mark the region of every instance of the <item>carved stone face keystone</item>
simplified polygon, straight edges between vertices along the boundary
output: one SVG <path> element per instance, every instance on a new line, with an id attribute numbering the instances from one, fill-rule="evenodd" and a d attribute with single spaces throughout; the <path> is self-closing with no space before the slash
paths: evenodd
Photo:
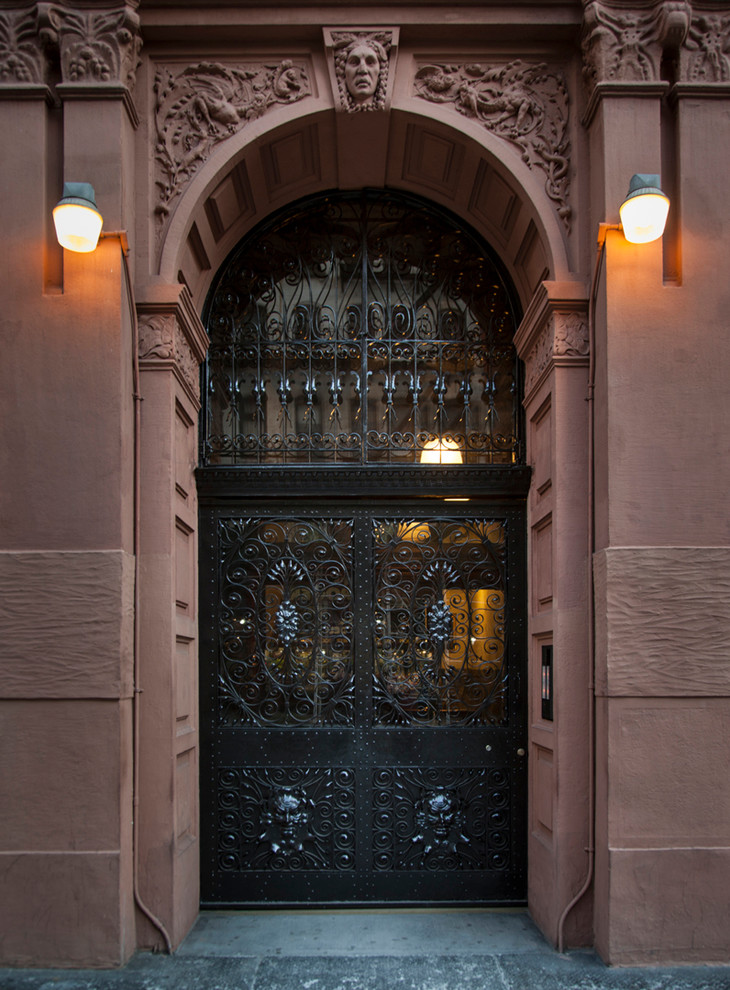
<path id="1" fill-rule="evenodd" d="M 373 47 L 366 43 L 358 43 L 351 48 L 345 63 L 345 79 L 347 90 L 355 103 L 362 103 L 373 98 L 377 87 L 381 69 L 379 56 Z"/>

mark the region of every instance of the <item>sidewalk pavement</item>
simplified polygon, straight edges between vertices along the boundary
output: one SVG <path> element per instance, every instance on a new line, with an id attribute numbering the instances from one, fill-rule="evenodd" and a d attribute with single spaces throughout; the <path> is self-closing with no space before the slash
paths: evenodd
<path id="1" fill-rule="evenodd" d="M 139 953 L 120 970 L 62 970 L 0 969 L 0 990 L 730 990 L 730 966 L 607 968 L 591 950 L 559 954 L 546 943 L 523 910 L 418 910 L 207 912 L 202 914 L 187 939 L 173 956 Z"/>

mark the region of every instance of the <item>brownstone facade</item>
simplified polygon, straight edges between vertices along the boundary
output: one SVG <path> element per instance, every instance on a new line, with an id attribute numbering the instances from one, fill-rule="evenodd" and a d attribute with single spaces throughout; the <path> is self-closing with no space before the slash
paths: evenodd
<path id="1" fill-rule="evenodd" d="M 726 505 L 730 474 L 725 425 L 730 421 L 730 290 L 722 268 L 729 246 L 730 5 L 711 0 L 541 0 L 522 3 L 393 4 L 333 8 L 295 0 L 282 6 L 167 0 L 0 0 L 0 112 L 3 127 L 2 408 L 0 725 L 2 962 L 7 965 L 121 965 L 138 948 L 179 945 L 199 912 L 197 513 L 196 484 L 199 370 L 209 342 L 200 316 L 213 279 L 234 246 L 264 218 L 304 196 L 335 189 L 388 188 L 417 194 L 467 222 L 501 258 L 525 313 L 515 340 L 524 368 L 527 462 L 533 471 L 528 503 L 528 907 L 549 940 L 560 945 L 594 945 L 610 963 L 730 960 L 730 733 L 730 527 Z M 673 206 L 663 240 L 634 246 L 611 228 L 597 251 L 598 224 L 615 224 L 632 173 L 659 173 Z M 54 239 L 51 212 L 65 181 L 91 181 L 109 233 L 92 255 L 64 253 Z M 540 668 L 543 645 L 554 650 L 554 719 L 541 717 Z M 361 47 L 378 55 L 371 84 L 353 82 L 341 53 Z"/>

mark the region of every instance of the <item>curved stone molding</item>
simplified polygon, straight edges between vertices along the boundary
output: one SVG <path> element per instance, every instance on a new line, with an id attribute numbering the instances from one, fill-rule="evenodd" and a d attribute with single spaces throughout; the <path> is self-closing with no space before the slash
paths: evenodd
<path id="1" fill-rule="evenodd" d="M 38 22 L 37 11 L 26 9 L 20 11 L 8 10 L 0 10 L 0 87 L 34 84 L 42 85 L 44 81 L 44 62 L 38 36 Z"/>
<path id="2" fill-rule="evenodd" d="M 730 15 L 702 13 L 692 18 L 687 39 L 680 53 L 680 78 L 681 82 L 700 83 L 730 83 Z"/>
<path id="3" fill-rule="evenodd" d="M 337 109 L 346 113 L 385 110 L 389 107 L 395 68 L 399 31 L 393 27 L 385 28 L 324 29 L 325 44 Z"/>
<path id="4" fill-rule="evenodd" d="M 274 64 L 232 65 L 215 62 L 205 62 L 183 68 L 159 65 L 154 80 L 155 163 L 158 201 L 154 211 L 160 225 L 169 214 L 172 201 L 180 194 L 184 185 L 208 158 L 215 146 L 274 107 L 293 103 L 311 94 L 310 82 L 305 67 L 290 60 Z"/>
<path id="5" fill-rule="evenodd" d="M 134 9 L 136 2 L 123 2 L 92 10 L 42 3 L 38 5 L 42 41 L 59 47 L 63 82 L 69 84 L 87 85 L 114 84 L 133 90 L 142 42 L 140 35 L 140 20 Z"/>
<path id="6" fill-rule="evenodd" d="M 491 67 L 477 63 L 459 65 L 442 63 L 419 65 L 415 77 L 415 91 L 417 96 L 434 103 L 449 104 L 461 114 L 479 121 L 484 127 L 518 148 L 525 163 L 530 169 L 539 168 L 546 176 L 545 189 L 566 227 L 570 229 L 571 209 L 568 202 L 569 186 L 570 144 L 568 133 L 568 95 L 563 76 L 550 70 L 544 63 L 532 64 L 517 60 L 504 65 Z"/>

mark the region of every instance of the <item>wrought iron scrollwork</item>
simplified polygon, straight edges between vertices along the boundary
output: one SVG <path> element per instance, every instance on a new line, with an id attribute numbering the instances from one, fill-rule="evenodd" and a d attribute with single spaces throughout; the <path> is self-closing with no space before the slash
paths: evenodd
<path id="1" fill-rule="evenodd" d="M 522 459 L 517 361 L 513 339 L 517 319 L 500 270 L 469 233 L 440 214 L 428 212 L 403 197 L 384 193 L 328 196 L 291 211 L 240 247 L 224 270 L 209 300 L 207 321 L 211 342 L 206 371 L 204 464 L 345 463 L 419 463 L 423 450 L 440 441 L 459 451 L 462 464 L 514 464 Z"/>
<path id="2" fill-rule="evenodd" d="M 506 582 L 505 573 L 506 534 L 504 524 L 498 520 L 442 519 L 378 519 L 374 521 L 375 564 L 374 695 L 376 724 L 410 725 L 415 724 L 444 725 L 502 724 L 506 718 L 506 691 L 507 679 L 504 614 Z"/>
<path id="3" fill-rule="evenodd" d="M 344 725 L 352 722 L 353 660 L 352 520 L 264 519 L 222 519 L 219 523 L 220 565 L 220 604 L 219 719 L 226 724 L 274 726 Z"/>

